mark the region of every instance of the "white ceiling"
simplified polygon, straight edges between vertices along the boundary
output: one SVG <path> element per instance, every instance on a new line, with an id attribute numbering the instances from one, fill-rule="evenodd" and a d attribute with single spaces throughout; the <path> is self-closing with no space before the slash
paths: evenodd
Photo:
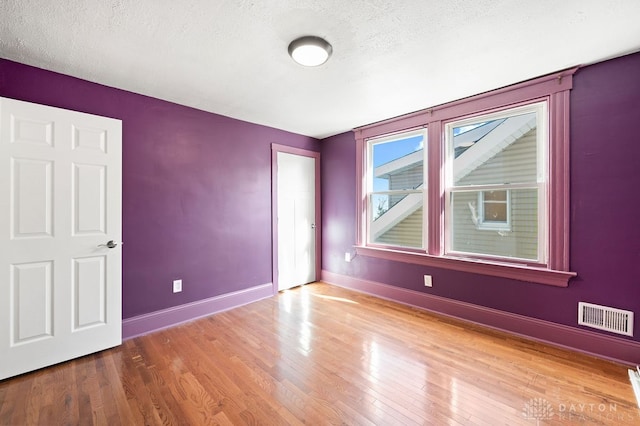
<path id="1" fill-rule="evenodd" d="M 0 2 L 0 57 L 247 121 L 321 138 L 377 121 L 454 100 L 577 65 L 591 63 L 640 50 L 640 0 L 176 0 L 4 0 Z M 332 43 L 334 55 L 322 67 L 306 68 L 294 63 L 286 53 L 289 42 L 302 35 L 319 35 Z"/>

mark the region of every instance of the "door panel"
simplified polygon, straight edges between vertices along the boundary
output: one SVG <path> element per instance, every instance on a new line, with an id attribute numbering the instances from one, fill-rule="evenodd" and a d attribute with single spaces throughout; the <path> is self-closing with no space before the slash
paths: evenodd
<path id="1" fill-rule="evenodd" d="M 12 265 L 11 278 L 11 292 L 13 296 L 13 305 L 10 328 L 13 332 L 12 344 L 20 344 L 35 340 L 52 336 L 53 313 L 52 298 L 52 262 L 38 262 L 25 264 Z"/>
<path id="2" fill-rule="evenodd" d="M 74 285 L 74 302 L 73 306 L 74 312 L 74 332 L 83 328 L 100 324 L 105 324 L 106 320 L 105 315 L 105 305 L 107 301 L 106 284 L 106 270 L 105 265 L 106 259 L 105 255 L 96 257 L 74 259 L 74 275 L 73 279 Z"/>
<path id="3" fill-rule="evenodd" d="M 107 203 L 106 196 L 106 167 L 102 165 L 74 164 L 73 185 L 74 210 L 73 213 L 73 227 L 74 235 L 89 234 L 100 235 L 106 237 L 106 214 L 105 210 Z"/>
<path id="4" fill-rule="evenodd" d="M 26 144 L 53 147 L 53 142 L 54 138 L 53 133 L 54 125 L 53 121 L 43 120 L 37 119 L 45 116 L 37 113 L 31 115 L 35 119 L 29 119 L 14 115 L 10 115 L 10 131 L 9 142 L 17 144 Z"/>
<path id="5" fill-rule="evenodd" d="M 53 218 L 52 202 L 53 192 L 53 169 L 51 161 L 23 159 L 11 159 L 11 167 L 13 174 L 11 181 L 11 191 L 13 195 L 13 205 L 11 221 L 12 234 L 13 238 L 38 237 L 51 237 Z"/>
<path id="6" fill-rule="evenodd" d="M 104 244 L 110 240 L 121 241 L 121 123 L 117 120 L 8 99 L 0 97 L 0 380 L 9 377 L 121 344 L 121 247 L 109 248 Z"/>
<path id="7" fill-rule="evenodd" d="M 107 152 L 107 134 L 106 130 L 93 128 L 81 127 L 74 125 L 73 128 L 73 144 L 74 150 L 76 150 L 106 154 Z"/>

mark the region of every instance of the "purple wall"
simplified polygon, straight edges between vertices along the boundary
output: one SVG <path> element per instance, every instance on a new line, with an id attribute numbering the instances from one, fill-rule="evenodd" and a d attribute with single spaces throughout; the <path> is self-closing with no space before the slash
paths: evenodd
<path id="1" fill-rule="evenodd" d="M 635 329 L 640 329 L 640 187 L 640 134 L 637 130 L 640 117 L 640 53 L 582 68 L 576 73 L 571 98 L 571 267 L 579 276 L 571 281 L 568 288 L 562 288 L 408 264 L 358 256 L 350 263 L 344 262 L 344 253 L 355 243 L 355 140 L 352 133 L 341 134 L 322 141 L 323 171 L 323 269 L 327 271 L 445 297 L 570 326 L 577 326 L 577 302 L 583 301 L 631 310 L 636 313 Z M 425 291 L 422 278 L 425 273 L 433 276 L 434 287 Z M 640 340 L 640 333 L 636 333 L 635 340 Z"/>
<path id="2" fill-rule="evenodd" d="M 123 276 L 123 319 L 130 317 L 272 282 L 271 233 L 271 142 L 317 151 L 321 150 L 319 142 L 314 139 L 217 115 L 12 62 L 0 59 L 0 96 L 17 99 L 121 119 L 123 123 Z M 174 295 L 171 290 L 172 279 L 183 278 L 183 292 Z"/>
<path id="3" fill-rule="evenodd" d="M 435 282 L 429 293 L 575 327 L 578 300 L 607 305 L 636 311 L 636 330 L 640 325 L 640 231 L 638 222 L 640 177 L 640 138 L 636 128 L 640 115 L 640 53 L 582 68 L 576 73 L 571 98 L 571 177 L 572 181 L 571 268 L 579 274 L 566 289 L 358 256 L 350 263 L 344 262 L 344 252 L 353 248 L 355 233 L 355 139 L 349 132 L 322 141 L 224 117 L 0 59 L 0 96 L 13 98 L 121 119 L 123 123 L 123 250 L 123 318 L 130 317 L 271 282 L 271 142 L 322 152 L 323 270 L 423 292 L 422 275 L 431 274 Z M 176 278 L 184 279 L 183 293 L 171 294 L 171 281 Z"/>

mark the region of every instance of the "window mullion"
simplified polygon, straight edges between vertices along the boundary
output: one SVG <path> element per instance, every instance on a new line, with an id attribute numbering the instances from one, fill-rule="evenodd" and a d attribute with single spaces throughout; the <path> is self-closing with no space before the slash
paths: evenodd
<path id="1" fill-rule="evenodd" d="M 406 190 L 394 190 L 378 191 L 374 191 L 370 192 L 370 195 L 399 195 L 406 194 L 421 193 L 424 191 L 421 189 L 408 189 Z"/>
<path id="2" fill-rule="evenodd" d="M 479 185 L 475 185 L 453 186 L 447 188 L 447 191 L 452 192 L 475 192 L 484 191 L 501 190 L 524 189 L 535 189 L 540 187 L 540 183 L 536 182 L 530 182 L 528 183 L 511 183 L 501 184 Z"/>
<path id="3" fill-rule="evenodd" d="M 444 228 L 444 224 L 443 220 L 444 208 L 443 200 L 444 176 L 443 165 L 444 159 L 442 129 L 442 121 L 435 121 L 428 124 L 428 143 L 426 147 L 427 153 L 427 166 L 425 182 L 426 182 L 425 200 L 426 212 L 424 220 L 427 241 L 426 248 L 429 255 L 439 256 L 443 254 L 444 240 L 443 242 Z"/>

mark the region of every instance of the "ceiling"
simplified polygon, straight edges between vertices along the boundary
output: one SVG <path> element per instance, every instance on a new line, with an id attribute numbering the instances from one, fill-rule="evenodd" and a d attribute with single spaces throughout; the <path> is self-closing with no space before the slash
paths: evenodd
<path id="1" fill-rule="evenodd" d="M 0 57 L 223 115 L 322 139 L 357 127 L 582 64 L 588 64 L 640 50 L 640 0 L 414 0 L 410 1 L 356 0 L 3 0 L 0 4 Z M 308 69 L 293 62 L 287 52 L 288 43 L 302 35 L 320 35 L 333 45 L 333 55 L 326 64 Z"/>

